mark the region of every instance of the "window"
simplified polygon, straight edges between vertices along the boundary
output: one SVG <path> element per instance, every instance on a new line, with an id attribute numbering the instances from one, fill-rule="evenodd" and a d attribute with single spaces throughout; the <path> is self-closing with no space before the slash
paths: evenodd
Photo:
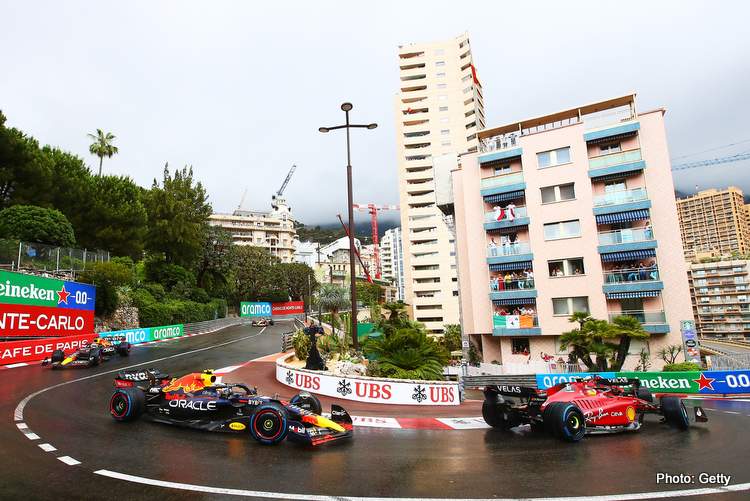
<path id="1" fill-rule="evenodd" d="M 545 168 L 568 163 L 571 163 L 570 148 L 568 147 L 567 147 L 549 151 L 537 153 L 538 165 L 539 168 Z"/>
<path id="2" fill-rule="evenodd" d="M 544 230 L 545 240 L 553 240 L 566 238 L 579 237 L 580 235 L 580 224 L 579 220 L 568 221 L 544 224 Z"/>
<path id="3" fill-rule="evenodd" d="M 441 146 L 451 146 L 451 141 L 441 141 Z"/>
<path id="4" fill-rule="evenodd" d="M 459 292 L 457 291 L 453 291 L 453 296 L 459 296 Z"/>
<path id="5" fill-rule="evenodd" d="M 530 346 L 528 338 L 511 338 L 511 348 L 512 354 L 521 354 L 528 355 L 530 352 Z"/>
<path id="6" fill-rule="evenodd" d="M 445 66 L 445 61 L 438 61 L 434 64 L 438 67 L 440 67 Z"/>
<path id="7" fill-rule="evenodd" d="M 625 180 L 616 180 L 618 181 L 605 182 L 605 193 L 610 193 L 622 191 L 626 190 L 627 188 Z"/>
<path id="8" fill-rule="evenodd" d="M 611 143 L 602 145 L 601 144 L 599 148 L 600 150 L 600 154 L 602 155 L 619 152 L 621 151 L 621 145 L 618 141 L 617 143 Z"/>
<path id="9" fill-rule="evenodd" d="M 443 89 L 447 88 L 447 84 L 445 83 L 438 83 L 437 86 L 438 89 Z"/>
<path id="10" fill-rule="evenodd" d="M 699 291 L 699 293 L 704 294 L 708 294 L 708 288 L 700 288 Z"/>
<path id="11" fill-rule="evenodd" d="M 589 313 L 588 301 L 588 297 L 582 297 L 553 298 L 553 315 L 560 315 L 569 316 L 576 312 L 582 312 Z"/>
<path id="12" fill-rule="evenodd" d="M 548 261 L 549 277 L 556 277 L 573 276 L 585 274 L 585 271 L 583 258 L 570 258 L 566 259 Z"/>
<path id="13" fill-rule="evenodd" d="M 511 166 L 509 165 L 501 165 L 503 166 L 498 166 L 494 167 L 494 176 L 502 175 L 511 173 Z"/>
<path id="14" fill-rule="evenodd" d="M 450 130 L 448 129 L 442 129 L 441 131 L 441 135 L 448 135 L 450 134 Z"/>
<path id="15" fill-rule="evenodd" d="M 439 72 L 436 74 L 437 78 L 445 78 L 446 74 L 445 72 Z"/>
<path id="16" fill-rule="evenodd" d="M 709 302 L 709 298 L 707 297 L 702 297 L 700 302 L 707 303 Z"/>
<path id="17" fill-rule="evenodd" d="M 448 111 L 448 107 L 446 106 L 440 106 L 439 109 L 440 112 L 444 112 Z"/>
<path id="18" fill-rule="evenodd" d="M 575 199 L 574 183 L 569 183 L 567 184 L 552 186 L 541 188 L 542 203 L 551 203 Z"/>

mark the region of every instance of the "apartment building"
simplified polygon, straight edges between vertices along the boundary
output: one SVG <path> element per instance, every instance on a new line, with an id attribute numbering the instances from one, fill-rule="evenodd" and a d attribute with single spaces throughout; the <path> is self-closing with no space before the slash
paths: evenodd
<path id="1" fill-rule="evenodd" d="M 662 109 L 638 113 L 634 94 L 480 131 L 480 152 L 462 155 L 451 174 L 457 236 L 463 327 L 483 353 L 484 361 L 525 362 L 530 356 L 537 361 L 543 353 L 557 357 L 566 355 L 559 345 L 559 336 L 574 327 L 569 321 L 570 314 L 582 310 L 599 319 L 611 319 L 621 314 L 637 318 L 651 335 L 649 342 L 654 367 L 660 364 L 653 354 L 663 345 L 681 343 L 680 321 L 693 318 L 686 266 L 683 255 Z M 644 343 L 634 341 L 625 367 L 633 368 Z"/>
<path id="2" fill-rule="evenodd" d="M 284 199 L 276 198 L 271 210 L 267 212 L 243 210 L 239 208 L 230 214 L 222 213 L 212 214 L 209 218 L 209 225 L 222 227 L 232 235 L 233 242 L 237 245 L 248 245 L 265 248 L 283 262 L 293 262 L 294 259 L 296 232 L 290 210 Z"/>
<path id="3" fill-rule="evenodd" d="M 744 260 L 727 260 L 708 263 L 694 263 L 690 265 L 689 279 L 697 332 L 702 337 L 740 337 L 750 339 L 750 261 Z"/>
<path id="4" fill-rule="evenodd" d="M 743 193 L 739 188 L 731 186 L 723 190 L 712 189 L 701 191 L 694 195 L 677 200 L 680 228 L 686 260 L 693 260 L 709 256 L 728 256 L 734 253 L 747 254 L 750 250 L 750 221 Z"/>
<path id="5" fill-rule="evenodd" d="M 380 242 L 380 254 L 382 273 L 382 278 L 392 284 L 396 290 L 395 299 L 404 301 L 404 267 L 403 252 L 401 228 L 397 227 L 385 231 L 384 235 Z"/>
<path id="6" fill-rule="evenodd" d="M 404 272 L 404 299 L 410 305 L 413 318 L 423 323 L 428 331 L 441 334 L 445 323 L 459 323 L 458 289 L 455 259 L 455 242 L 435 204 L 433 158 L 448 153 L 464 153 L 478 150 L 477 132 L 485 126 L 482 88 L 476 75 L 468 33 L 449 40 L 400 46 L 398 52 L 400 87 L 395 99 L 398 166 Z"/>

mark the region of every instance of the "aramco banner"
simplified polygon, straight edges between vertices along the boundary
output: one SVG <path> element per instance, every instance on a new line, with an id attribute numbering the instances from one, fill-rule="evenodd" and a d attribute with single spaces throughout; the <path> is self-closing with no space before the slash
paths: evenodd
<path id="1" fill-rule="evenodd" d="M 91 285 L 19 273 L 0 271 L 0 337 L 51 337 L 93 334 L 94 330 L 95 287 Z"/>
<path id="2" fill-rule="evenodd" d="M 104 332 L 98 334 L 103 337 L 110 337 L 124 335 L 127 342 L 131 344 L 139 344 L 148 342 L 157 341 L 180 337 L 184 335 L 184 326 L 181 324 L 176 325 L 153 327 L 148 327 L 125 330 Z"/>
<path id="3" fill-rule="evenodd" d="M 263 302 L 241 302 L 240 307 L 240 317 L 265 317 L 298 314 L 304 314 L 304 302 L 300 301 L 282 302 L 277 303 Z"/>

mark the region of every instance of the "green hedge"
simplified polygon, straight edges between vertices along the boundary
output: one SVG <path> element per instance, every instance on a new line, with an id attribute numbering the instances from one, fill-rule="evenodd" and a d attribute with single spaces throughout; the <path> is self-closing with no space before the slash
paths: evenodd
<path id="1" fill-rule="evenodd" d="M 222 299 L 214 299 L 206 303 L 201 303 L 189 300 L 171 299 L 156 300 L 150 291 L 145 288 L 140 288 L 130 292 L 134 304 L 139 310 L 140 327 L 147 327 L 167 325 L 193 323 L 225 317 L 227 302 Z"/>
<path id="2" fill-rule="evenodd" d="M 666 364 L 662 370 L 666 372 L 679 372 L 702 371 L 702 365 L 692 362 L 680 362 L 682 363 Z"/>

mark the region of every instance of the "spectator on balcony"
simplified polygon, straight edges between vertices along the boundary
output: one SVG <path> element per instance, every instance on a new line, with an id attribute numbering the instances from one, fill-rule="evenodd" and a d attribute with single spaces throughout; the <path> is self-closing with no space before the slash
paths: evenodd
<path id="1" fill-rule="evenodd" d="M 580 268 L 575 268 L 574 273 L 574 275 L 582 275 L 582 272 Z"/>
<path id="2" fill-rule="evenodd" d="M 511 283 L 513 279 L 511 273 L 508 271 L 507 271 L 504 277 L 504 283 L 505 289 L 509 289 L 511 287 Z"/>
<path id="3" fill-rule="evenodd" d="M 653 237 L 652 229 L 650 221 L 651 220 L 647 220 L 645 224 L 644 231 L 644 235 L 646 240 L 651 240 Z"/>
<path id="4" fill-rule="evenodd" d="M 526 283 L 526 288 L 534 288 L 534 275 L 532 270 L 527 268 L 524 272 Z"/>
<path id="5" fill-rule="evenodd" d="M 488 245 L 488 248 L 490 257 L 493 257 L 497 255 L 497 244 L 494 238 L 492 238 Z"/>
<path id="6" fill-rule="evenodd" d="M 638 269 L 637 269 L 635 264 L 634 264 L 626 271 L 628 271 L 627 276 L 627 280 L 628 282 L 637 281 L 639 280 L 639 274 Z"/>
<path id="7" fill-rule="evenodd" d="M 499 281 L 497 277 L 492 277 L 490 283 L 492 292 L 493 291 L 498 291 L 499 289 Z"/>
<path id="8" fill-rule="evenodd" d="M 638 270 L 639 280 L 644 281 L 648 279 L 648 271 L 646 267 L 643 262 L 639 262 L 638 266 Z"/>
<path id="9" fill-rule="evenodd" d="M 505 208 L 505 216 L 508 221 L 512 221 L 516 218 L 515 212 L 516 206 L 511 201 Z"/>
<path id="10" fill-rule="evenodd" d="M 556 266 L 553 270 L 553 276 L 556 277 L 563 277 L 564 275 L 563 271 L 562 270 L 559 266 Z"/>
<path id="11" fill-rule="evenodd" d="M 493 216 L 494 220 L 499 222 L 503 220 L 505 216 L 505 212 L 503 208 L 499 206 L 495 206 L 492 208 L 493 212 Z"/>
<path id="12" fill-rule="evenodd" d="M 649 276 L 651 280 L 658 280 L 658 269 L 654 260 L 652 260 L 649 265 L 648 268 Z"/>

